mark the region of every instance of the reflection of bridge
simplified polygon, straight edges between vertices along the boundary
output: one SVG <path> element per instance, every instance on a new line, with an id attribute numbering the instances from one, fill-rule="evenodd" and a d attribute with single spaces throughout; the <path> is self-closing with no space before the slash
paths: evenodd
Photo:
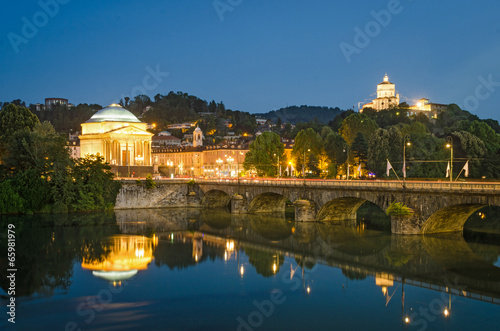
<path id="1" fill-rule="evenodd" d="M 337 267 L 364 277 L 369 276 L 413 285 L 493 303 L 500 304 L 500 269 L 480 257 L 461 236 L 432 237 L 426 236 L 392 236 L 377 232 L 325 223 L 291 223 L 286 221 L 284 216 L 254 215 L 237 215 L 219 211 L 181 210 L 156 209 L 135 211 L 129 210 L 116 212 L 118 224 L 123 232 L 136 234 L 154 231 L 160 239 L 166 239 L 173 233 L 184 233 L 195 238 L 197 233 L 203 233 L 205 240 L 212 242 L 221 242 L 220 246 L 224 248 L 224 240 L 234 243 L 234 247 L 249 248 L 269 253 L 293 257 L 305 261 Z M 488 246 L 489 252 L 482 251 L 480 254 L 498 256 L 500 249 L 496 246 Z"/>
<path id="2" fill-rule="evenodd" d="M 286 201 L 295 202 L 296 220 L 303 221 L 315 220 L 319 221 L 342 222 L 355 219 L 356 211 L 364 202 L 369 201 L 384 210 L 394 201 L 403 201 L 415 211 L 415 216 L 404 219 L 393 219 L 393 233 L 433 233 L 462 231 L 464 223 L 474 212 L 488 205 L 500 206 L 500 184 L 492 183 L 471 183 L 459 182 L 455 183 L 433 182 L 407 182 L 405 193 L 399 182 L 379 181 L 276 180 L 222 180 L 196 179 L 196 185 L 191 185 L 177 180 L 160 182 L 155 189 L 147 190 L 144 186 L 130 183 L 125 183 L 117 199 L 116 208 L 147 208 L 176 206 L 231 207 L 232 213 L 284 212 Z"/>

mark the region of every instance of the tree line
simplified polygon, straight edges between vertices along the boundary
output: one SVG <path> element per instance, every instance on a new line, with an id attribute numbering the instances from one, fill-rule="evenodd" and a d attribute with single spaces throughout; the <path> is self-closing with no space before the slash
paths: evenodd
<path id="1" fill-rule="evenodd" d="M 66 145 L 66 139 L 58 134 L 54 128 L 48 121 L 42 122 L 27 108 L 13 104 L 9 104 L 0 111 L 0 214 L 11 213 L 62 213 L 82 211 L 104 210 L 112 207 L 121 184 L 113 180 L 114 176 L 110 171 L 110 166 L 103 161 L 102 157 L 91 156 L 74 160 L 70 157 L 69 150 Z"/>
<path id="2" fill-rule="evenodd" d="M 290 161 L 295 169 L 294 175 L 301 177 L 303 171 L 305 176 L 320 178 L 345 178 L 349 169 L 349 177 L 385 177 L 389 159 L 399 177 L 403 175 L 403 149 L 405 148 L 407 177 L 422 178 L 441 178 L 445 176 L 447 165 L 451 160 L 451 149 L 446 147 L 446 140 L 451 141 L 453 146 L 453 174 L 454 180 L 467 161 L 469 161 L 469 178 L 500 178 L 500 126 L 496 120 L 481 120 L 476 116 L 452 104 L 435 119 L 430 119 L 423 114 L 409 116 L 406 105 L 382 111 L 366 110 L 362 113 L 356 113 L 351 110 L 341 113 L 326 126 L 316 122 L 300 123 L 292 130 L 277 125 L 274 132 L 267 132 L 258 137 L 251 145 L 245 161 L 245 169 L 254 171 L 261 176 L 277 176 L 279 169 L 290 169 Z M 291 159 L 287 159 L 280 136 L 289 136 L 295 139 L 291 153 Z"/>

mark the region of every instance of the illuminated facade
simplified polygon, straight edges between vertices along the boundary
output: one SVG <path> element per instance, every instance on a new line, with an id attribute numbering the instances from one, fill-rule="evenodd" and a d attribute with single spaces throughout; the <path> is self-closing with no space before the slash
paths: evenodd
<path id="1" fill-rule="evenodd" d="M 80 150 L 81 156 L 92 155 L 99 155 L 104 157 L 105 161 L 112 165 L 127 166 L 151 166 L 151 139 L 153 134 L 147 131 L 147 124 L 140 121 L 137 117 L 127 110 L 117 104 L 112 104 L 107 107 L 99 111 L 95 114 L 86 122 L 82 124 L 82 133 L 79 137 L 80 141 Z"/>
<path id="2" fill-rule="evenodd" d="M 163 168 L 163 173 L 178 175 L 214 177 L 236 177 L 238 173 L 243 171 L 243 163 L 249 147 L 234 145 L 229 146 L 222 146 L 193 147 L 173 149 L 154 149 L 153 154 L 154 162 L 161 168 Z"/>
<path id="3" fill-rule="evenodd" d="M 432 119 L 436 119 L 438 114 L 442 111 L 444 111 L 447 109 L 447 105 L 434 103 L 429 103 L 429 99 L 423 98 L 419 100 L 418 100 L 416 104 L 412 106 L 409 107 L 409 115 L 412 115 L 423 114 Z"/>
<path id="4" fill-rule="evenodd" d="M 364 104 L 361 111 L 366 108 L 372 108 L 378 111 L 398 106 L 400 102 L 399 94 L 396 93 L 395 84 L 389 82 L 389 77 L 388 79 L 387 73 L 382 80 L 384 81 L 377 85 L 377 98 L 373 99 L 371 103 Z"/>

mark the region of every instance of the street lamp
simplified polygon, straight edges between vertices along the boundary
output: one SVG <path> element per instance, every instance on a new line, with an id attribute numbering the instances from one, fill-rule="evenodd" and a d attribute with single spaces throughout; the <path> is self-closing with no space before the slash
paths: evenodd
<path id="1" fill-rule="evenodd" d="M 171 168 L 173 167 L 173 160 L 172 162 L 169 158 L 169 160 L 167 160 L 167 166 L 169 167 L 170 177 L 173 178 L 173 172 L 175 172 L 175 169 Z"/>
<path id="2" fill-rule="evenodd" d="M 346 159 L 347 165 L 347 169 L 346 180 L 350 179 L 349 178 L 349 162 L 350 152 L 350 148 L 348 144 L 346 143 L 344 143 L 344 148 L 343 152 L 347 152 L 347 161 Z"/>
<path id="3" fill-rule="evenodd" d="M 274 156 L 277 156 L 277 178 L 280 178 L 281 172 L 281 167 L 279 159 L 279 154 L 274 153 Z"/>
<path id="4" fill-rule="evenodd" d="M 406 184 L 405 185 L 406 171 L 406 146 L 411 146 L 410 137 L 409 133 L 404 136 L 403 143 L 403 203 L 405 203 Z"/>
<path id="5" fill-rule="evenodd" d="M 229 177 L 232 177 L 231 165 L 234 160 L 234 158 L 232 158 L 231 156 L 226 159 L 228 164 L 228 173 Z"/>
<path id="6" fill-rule="evenodd" d="M 306 149 L 304 145 L 303 158 L 302 169 L 302 173 L 304 181 L 305 183 L 305 161 Z M 307 151 L 309 152 L 311 151 L 308 147 Z"/>
<path id="7" fill-rule="evenodd" d="M 219 158 L 216 160 L 217 166 L 218 164 L 219 176 L 219 181 L 221 177 L 221 165 L 223 162 L 223 160 Z"/>
<path id="8" fill-rule="evenodd" d="M 453 180 L 453 138 L 450 136 L 449 135 L 446 139 L 446 146 L 448 149 L 449 147 L 451 152 L 450 163 L 450 173 L 449 171 L 450 182 L 454 181 Z"/>

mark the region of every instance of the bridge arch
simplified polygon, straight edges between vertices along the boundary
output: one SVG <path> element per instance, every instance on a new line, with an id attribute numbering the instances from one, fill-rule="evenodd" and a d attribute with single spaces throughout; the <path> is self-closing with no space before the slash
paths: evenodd
<path id="1" fill-rule="evenodd" d="M 277 193 L 268 192 L 257 195 L 251 202 L 248 209 L 250 213 L 267 213 L 280 212 L 284 212 L 287 199 L 286 197 Z"/>
<path id="2" fill-rule="evenodd" d="M 423 234 L 428 234 L 450 232 L 463 232 L 464 225 L 470 216 L 476 211 L 486 206 L 485 204 L 460 204 L 445 207 L 433 213 L 424 223 L 421 232 Z"/>
<path id="3" fill-rule="evenodd" d="M 227 193 L 221 190 L 211 190 L 206 192 L 205 192 L 201 201 L 201 203 L 202 207 L 207 208 L 229 208 L 231 200 L 231 196 Z"/>
<path id="4" fill-rule="evenodd" d="M 356 222 L 356 214 L 358 210 L 365 202 L 370 201 L 362 198 L 352 197 L 344 197 L 331 200 L 322 206 L 318 213 L 316 217 L 316 221 L 323 222 L 327 222 L 340 223 L 345 224 L 345 222 Z"/>

